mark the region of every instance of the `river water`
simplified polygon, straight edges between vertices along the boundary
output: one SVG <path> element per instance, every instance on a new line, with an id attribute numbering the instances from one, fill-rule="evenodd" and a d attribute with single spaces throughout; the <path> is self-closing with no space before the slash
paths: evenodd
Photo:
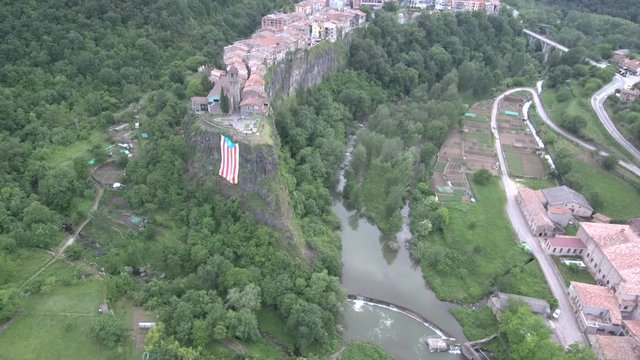
<path id="1" fill-rule="evenodd" d="M 337 198 L 332 210 L 340 219 L 342 227 L 341 231 L 343 272 L 342 277 L 343 288 L 349 294 L 375 299 L 397 306 L 380 305 L 360 300 L 350 300 L 345 307 L 343 326 L 345 340 L 363 340 L 378 344 L 396 360 L 431 359 L 462 359 L 461 355 L 453 353 L 430 353 L 424 342 L 429 337 L 446 337 L 455 338 L 457 343 L 465 341 L 461 326 L 448 311 L 452 304 L 439 301 L 431 290 L 425 285 L 420 268 L 415 266 L 405 245 L 411 238 L 408 221 L 409 209 L 406 205 L 402 212 L 404 221 L 403 230 L 396 236 L 400 246 L 398 250 L 390 249 L 377 228 L 355 212 L 346 209 L 341 198 Z M 354 138 L 349 138 L 345 163 L 349 162 Z M 341 170 L 338 194 L 344 189 L 344 171 Z M 395 307 L 410 309 L 411 315 Z"/>

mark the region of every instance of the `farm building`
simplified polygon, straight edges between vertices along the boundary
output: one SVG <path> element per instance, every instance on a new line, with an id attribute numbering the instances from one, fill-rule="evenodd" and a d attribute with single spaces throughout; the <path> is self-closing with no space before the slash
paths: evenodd
<path id="1" fill-rule="evenodd" d="M 546 214 L 546 211 L 541 200 L 541 194 L 538 192 L 525 187 L 522 187 L 518 189 L 516 200 L 525 218 L 530 229 L 534 236 L 544 237 L 553 235 L 556 231 L 556 227 Z"/>
<path id="2" fill-rule="evenodd" d="M 544 206 L 549 209 L 556 208 L 565 208 L 570 210 L 576 216 L 587 218 L 593 214 L 593 209 L 586 199 L 583 195 L 566 186 L 561 186 L 544 189 L 541 190 L 546 200 Z"/>
<path id="3" fill-rule="evenodd" d="M 586 246 L 582 240 L 576 236 L 557 235 L 554 237 L 550 237 L 545 240 L 545 246 L 549 255 L 566 256 L 582 256 L 582 255 L 586 249 Z"/>
<path id="4" fill-rule="evenodd" d="M 550 313 L 550 305 L 545 300 L 529 297 L 499 292 L 489 298 L 488 305 L 496 317 L 500 318 L 503 310 L 507 308 L 510 300 L 512 300 L 525 302 L 534 314 L 547 318 Z"/>

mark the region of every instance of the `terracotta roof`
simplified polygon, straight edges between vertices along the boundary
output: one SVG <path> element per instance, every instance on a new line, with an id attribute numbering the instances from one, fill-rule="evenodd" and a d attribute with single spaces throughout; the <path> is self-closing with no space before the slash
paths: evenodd
<path id="1" fill-rule="evenodd" d="M 640 343 L 635 337 L 616 336 L 596 335 L 595 340 L 602 353 L 604 360 L 621 360 L 640 359 Z"/>
<path id="2" fill-rule="evenodd" d="M 558 235 L 552 238 L 548 238 L 547 240 L 551 246 L 555 247 L 572 248 L 587 248 L 583 241 L 579 238 L 575 236 Z"/>
<path id="3" fill-rule="evenodd" d="M 618 302 L 616 296 L 606 287 L 576 282 L 571 282 L 571 286 L 575 289 L 583 306 L 586 306 L 601 309 L 609 310 L 609 315 L 613 324 L 621 324 L 622 322 L 621 314 L 618 307 Z"/>
<path id="4" fill-rule="evenodd" d="M 522 198 L 522 206 L 524 206 L 529 214 L 532 216 L 536 224 L 554 226 L 551 220 L 546 216 L 546 211 L 543 206 L 539 199 L 537 192 L 531 189 L 524 187 L 519 187 L 518 192 Z"/>
<path id="5" fill-rule="evenodd" d="M 626 327 L 634 336 L 639 337 L 640 337 L 640 320 L 623 320 L 623 322 Z"/>
<path id="6" fill-rule="evenodd" d="M 623 283 L 626 293 L 640 295 L 640 235 L 634 232 L 629 225 L 610 224 L 602 223 L 593 223 L 579 222 L 580 226 L 588 236 L 592 239 L 605 255 L 623 279 Z"/>
<path id="7" fill-rule="evenodd" d="M 568 209 L 564 207 L 553 207 L 548 209 L 549 213 L 556 215 L 564 215 L 571 214 L 571 211 Z"/>
<path id="8" fill-rule="evenodd" d="M 208 100 L 207 97 L 192 97 L 191 100 L 192 104 L 199 104 L 206 105 L 208 104 Z"/>

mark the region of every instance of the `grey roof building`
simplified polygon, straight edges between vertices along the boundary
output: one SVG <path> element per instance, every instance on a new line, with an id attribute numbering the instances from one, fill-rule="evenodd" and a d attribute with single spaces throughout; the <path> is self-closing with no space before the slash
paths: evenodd
<path id="1" fill-rule="evenodd" d="M 566 186 L 561 186 L 557 187 L 549 188 L 541 190 L 547 202 L 544 206 L 548 208 L 557 207 L 564 207 L 569 209 L 573 213 L 578 216 L 585 217 L 589 217 L 593 213 L 593 209 L 589 203 L 583 195 Z"/>

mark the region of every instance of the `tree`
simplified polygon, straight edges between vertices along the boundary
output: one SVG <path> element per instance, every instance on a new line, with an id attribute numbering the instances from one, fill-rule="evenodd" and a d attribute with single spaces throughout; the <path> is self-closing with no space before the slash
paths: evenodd
<path id="1" fill-rule="evenodd" d="M 243 340 L 254 340 L 260 336 L 258 325 L 256 317 L 254 313 L 247 309 L 243 309 L 235 314 L 234 324 L 235 330 L 235 336 Z"/>
<path id="2" fill-rule="evenodd" d="M 40 183 L 39 190 L 41 196 L 44 202 L 50 207 L 56 210 L 64 212 L 68 209 L 74 196 L 78 195 L 84 188 L 78 180 L 77 175 L 73 168 L 65 167 L 58 167 L 47 174 Z"/>
<path id="3" fill-rule="evenodd" d="M 609 170 L 610 171 L 614 169 L 618 163 L 618 158 L 614 155 L 609 155 L 602 160 L 602 165 L 605 170 Z"/>
<path id="4" fill-rule="evenodd" d="M 220 107 L 221 111 L 225 114 L 228 114 L 230 110 L 230 106 L 228 97 L 227 96 L 224 91 L 225 90 L 221 90 L 220 101 Z"/>
<path id="5" fill-rule="evenodd" d="M 261 292 L 259 287 L 253 284 L 247 284 L 241 291 L 237 288 L 232 288 L 229 292 L 227 296 L 227 304 L 231 307 L 237 310 L 245 309 L 252 310 L 258 310 L 260 307 L 260 299 L 261 301 L 260 292 Z"/>
<path id="6" fill-rule="evenodd" d="M 557 359 L 561 358 L 563 354 L 562 348 L 554 343 L 550 339 L 550 329 L 545 325 L 543 320 L 532 313 L 526 304 L 519 302 L 510 302 L 508 310 L 504 312 L 499 325 L 501 333 L 505 335 L 508 341 L 511 357 L 515 360 L 534 360 Z"/>
<path id="7" fill-rule="evenodd" d="M 18 307 L 19 299 L 19 293 L 17 289 L 13 288 L 6 289 L 0 290 L 0 324 L 1 324 L 10 319 L 16 312 Z"/>
<path id="8" fill-rule="evenodd" d="M 102 344 L 110 347 L 114 347 L 128 336 L 129 330 L 115 317 L 108 314 L 105 314 L 98 317 L 91 327 L 91 335 Z"/>
<path id="9" fill-rule="evenodd" d="M 480 185 L 484 185 L 488 184 L 492 177 L 492 174 L 486 169 L 480 169 L 474 173 L 472 178 L 475 183 Z"/>

